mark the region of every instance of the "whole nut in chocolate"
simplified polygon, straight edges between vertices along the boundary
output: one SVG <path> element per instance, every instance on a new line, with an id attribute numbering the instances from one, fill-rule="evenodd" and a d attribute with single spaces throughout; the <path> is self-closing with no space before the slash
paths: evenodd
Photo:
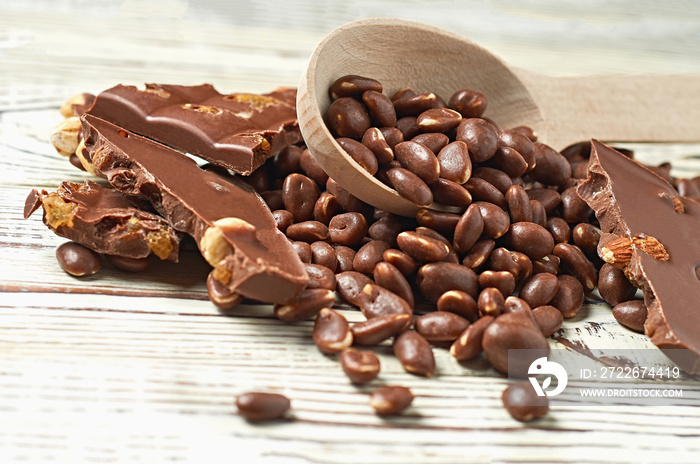
<path id="1" fill-rule="evenodd" d="M 528 422 L 543 417 L 548 413 L 549 407 L 549 402 L 546 396 L 538 396 L 529 382 L 518 382 L 511 385 L 505 389 L 502 395 L 502 401 L 504 406 L 510 415 L 515 419 L 522 422 Z"/>
<path id="2" fill-rule="evenodd" d="M 306 289 L 301 292 L 290 302 L 283 304 L 275 304 L 274 311 L 275 316 L 284 321 L 289 322 L 297 322 L 314 317 L 324 308 L 332 306 L 335 299 L 334 291 L 322 288 L 316 288 L 314 289 Z"/>
<path id="3" fill-rule="evenodd" d="M 291 406 L 291 402 L 286 396 L 277 393 L 259 392 L 249 392 L 237 396 L 235 401 L 239 414 L 249 421 L 258 422 L 283 418 Z"/>
<path id="4" fill-rule="evenodd" d="M 473 358 L 481 353 L 483 349 L 483 336 L 488 326 L 496 319 L 492 316 L 486 315 L 480 318 L 475 322 L 467 327 L 453 343 L 450 348 L 450 354 L 460 361 L 465 361 Z"/>
<path id="5" fill-rule="evenodd" d="M 373 274 L 376 265 L 382 260 L 384 252 L 390 248 L 389 244 L 380 240 L 374 240 L 368 242 L 357 251 L 353 260 L 353 270 L 364 273 L 369 275 Z"/>
<path id="6" fill-rule="evenodd" d="M 77 277 L 93 275 L 99 271 L 101 267 L 101 262 L 100 258 L 96 253 L 84 246 L 74 242 L 66 242 L 57 248 L 56 255 L 58 261 L 62 269 L 69 274 Z"/>
<path id="7" fill-rule="evenodd" d="M 305 264 L 304 266 L 309 277 L 309 281 L 306 288 L 321 288 L 334 291 L 337 285 L 337 281 L 333 270 L 329 269 L 328 267 L 317 264 Z"/>
<path id="8" fill-rule="evenodd" d="M 414 396 L 412 392 L 409 388 L 401 386 L 395 386 L 385 386 L 378 389 L 373 392 L 370 398 L 370 404 L 378 415 L 395 415 L 400 413 L 413 403 Z"/>
<path id="9" fill-rule="evenodd" d="M 373 317 L 361 322 L 355 323 L 351 328 L 355 345 L 375 345 L 380 343 L 403 332 L 411 323 L 411 314 L 399 313 L 391 313 Z"/>
<path id="10" fill-rule="evenodd" d="M 505 299 L 501 291 L 496 288 L 490 287 L 482 289 L 477 299 L 477 304 L 479 312 L 482 316 L 487 315 L 497 317 L 504 312 Z"/>
<path id="11" fill-rule="evenodd" d="M 51 141 L 58 153 L 63 156 L 68 157 L 76 153 L 80 140 L 80 134 L 82 129 L 82 125 L 78 116 L 72 116 L 63 120 L 56 126 L 51 134 Z"/>
<path id="12" fill-rule="evenodd" d="M 362 384 L 370 382 L 377 377 L 380 371 L 380 361 L 376 354 L 370 351 L 361 351 L 354 348 L 346 348 L 341 354 L 341 365 L 343 370 L 352 383 L 357 384 Z"/>
<path id="13" fill-rule="evenodd" d="M 393 292 L 373 283 L 369 283 L 364 286 L 359 297 L 360 308 L 364 316 L 368 319 L 389 314 L 405 314 L 412 315 L 413 311 L 410 305 L 402 298 Z"/>
<path id="14" fill-rule="evenodd" d="M 411 308 L 415 308 L 415 301 L 412 287 L 404 275 L 395 266 L 390 263 L 385 261 L 381 261 L 375 266 L 373 275 L 374 277 L 374 281 L 379 285 L 391 291 L 396 294 L 408 303 Z"/>
<path id="15" fill-rule="evenodd" d="M 344 316 L 333 309 L 327 308 L 322 308 L 316 318 L 313 331 L 313 339 L 315 344 L 323 353 L 330 354 L 334 354 L 339 353 L 352 345 L 353 337 L 349 324 Z"/>
<path id="16" fill-rule="evenodd" d="M 530 361 L 537 358 L 527 359 L 518 359 L 519 363 L 515 365 L 509 364 L 508 350 L 532 350 L 528 353 L 542 352 L 544 357 L 549 351 L 549 345 L 539 326 L 529 317 L 516 313 L 506 313 L 499 316 L 487 327 L 483 337 L 483 349 L 490 363 L 499 371 L 505 374 L 520 377 L 526 376 Z"/>
<path id="17" fill-rule="evenodd" d="M 399 335 L 394 342 L 393 349 L 395 355 L 405 370 L 413 374 L 429 377 L 434 376 L 436 363 L 432 349 L 428 341 L 420 333 L 413 331 L 406 331 Z"/>
<path id="18" fill-rule="evenodd" d="M 605 263 L 601 268 L 599 272 L 598 289 L 600 294 L 607 303 L 613 307 L 620 303 L 631 300 L 635 296 L 637 289 L 628 280 L 623 271 L 611 264 Z"/>
<path id="19" fill-rule="evenodd" d="M 478 317 L 478 309 L 477 304 L 473 297 L 465 292 L 457 290 L 451 290 L 442 294 L 436 303 L 437 311 L 452 312 L 464 318 L 470 322 L 475 322 Z"/>
<path id="20" fill-rule="evenodd" d="M 336 271 L 338 263 L 337 253 L 331 245 L 324 241 L 316 241 L 310 244 L 311 254 L 311 263 L 326 267 L 332 273 Z"/>
<path id="21" fill-rule="evenodd" d="M 417 317 L 414 322 L 415 330 L 427 340 L 431 342 L 453 342 L 469 325 L 469 321 L 455 313 L 446 311 L 434 311 Z"/>

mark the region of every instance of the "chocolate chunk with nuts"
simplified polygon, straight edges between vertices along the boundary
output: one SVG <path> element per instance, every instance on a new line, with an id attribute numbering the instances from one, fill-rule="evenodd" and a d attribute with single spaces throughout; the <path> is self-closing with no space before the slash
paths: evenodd
<path id="1" fill-rule="evenodd" d="M 28 196 L 25 206 L 25 218 L 30 216 L 38 207 L 43 207 L 43 221 L 56 234 L 70 239 L 100 253 L 130 258 L 142 258 L 155 253 L 159 258 L 177 261 L 180 240 L 180 236 L 162 217 L 142 209 L 138 199 L 113 189 L 109 189 L 93 181 L 87 180 L 82 184 L 63 182 L 55 192 L 33 190 Z"/>
<path id="2" fill-rule="evenodd" d="M 223 95 L 208 84 L 192 86 L 147 84 L 143 91 L 133 86 L 118 85 L 99 94 L 87 114 L 106 120 L 128 131 L 156 140 L 173 148 L 199 156 L 212 163 L 245 175 L 250 174 L 272 156 L 282 149 L 301 140 L 294 101 L 295 89 L 283 89 L 264 95 L 238 93 Z"/>
<path id="3" fill-rule="evenodd" d="M 308 278 L 302 262 L 289 241 L 278 229 L 270 210 L 248 185 L 234 178 L 199 169 L 194 161 L 182 154 L 165 146 L 139 136 L 86 113 L 82 118 L 85 141 L 95 167 L 106 175 L 110 183 L 122 192 L 145 195 L 161 215 L 175 228 L 192 236 L 206 260 L 214 267 L 213 276 L 232 292 L 264 302 L 283 303 L 290 301 L 307 285 Z"/>
<path id="4" fill-rule="evenodd" d="M 603 233 L 598 250 L 602 258 L 624 270 L 625 275 L 644 292 L 644 302 L 649 314 L 643 328 L 654 344 L 688 373 L 700 373 L 700 313 L 697 309 L 700 298 L 700 241 L 696 240 L 700 225 L 700 202 L 681 196 L 668 182 L 637 162 L 593 139 L 588 178 L 578 189 L 578 193 L 592 208 L 600 222 Z"/>

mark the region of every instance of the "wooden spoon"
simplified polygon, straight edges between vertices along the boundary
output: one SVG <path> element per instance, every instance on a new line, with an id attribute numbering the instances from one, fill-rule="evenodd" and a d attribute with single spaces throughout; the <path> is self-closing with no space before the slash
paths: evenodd
<path id="1" fill-rule="evenodd" d="M 370 175 L 340 148 L 325 125 L 323 117 L 330 103 L 328 88 L 338 78 L 352 73 L 376 79 L 383 84 L 384 93 L 390 96 L 400 88 L 411 87 L 418 93 L 431 91 L 447 99 L 457 90 L 469 88 L 482 92 L 489 99 L 486 115 L 504 129 L 524 124 L 533 128 L 541 141 L 559 150 L 572 143 L 594 138 L 611 142 L 700 142 L 700 76 L 606 76 L 553 78 L 511 67 L 485 49 L 458 35 L 432 26 L 396 19 L 377 18 L 354 21 L 335 29 L 321 42 L 313 53 L 298 88 L 297 109 L 301 132 L 312 154 L 323 168 L 338 184 L 363 201 L 383 210 L 404 216 L 414 216 L 419 208 Z M 450 210 L 433 203 L 431 209 Z"/>

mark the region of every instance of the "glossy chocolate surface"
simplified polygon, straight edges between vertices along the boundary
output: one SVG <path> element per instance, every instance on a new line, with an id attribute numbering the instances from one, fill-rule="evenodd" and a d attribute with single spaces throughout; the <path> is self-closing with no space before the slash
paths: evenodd
<path id="1" fill-rule="evenodd" d="M 26 200 L 24 215 L 28 217 L 41 206 L 44 210 L 43 219 L 45 224 L 57 234 L 70 239 L 100 253 L 132 258 L 143 258 L 152 253 L 162 258 L 177 262 L 180 239 L 180 235 L 161 217 L 144 209 L 150 206 L 143 200 L 103 186 L 91 180 L 87 180 L 82 184 L 63 182 L 56 192 L 32 190 Z"/>
<path id="2" fill-rule="evenodd" d="M 287 238 L 278 230 L 274 218 L 264 202 L 249 185 L 231 176 L 225 178 L 213 172 L 200 169 L 192 159 L 161 144 L 137 135 L 91 115 L 82 117 L 86 144 L 96 168 L 106 175 L 112 186 L 126 193 L 143 195 L 150 200 L 154 207 L 176 229 L 192 236 L 203 252 L 203 239 L 208 229 L 217 228 L 222 240 L 213 247 L 224 251 L 223 260 L 209 263 L 215 266 L 214 276 L 232 292 L 264 302 L 282 303 L 290 300 L 306 285 L 308 278 L 304 267 Z M 230 219 L 249 228 L 244 233 L 215 225 L 217 221 Z"/>
<path id="3" fill-rule="evenodd" d="M 143 91 L 134 86 L 118 85 L 99 94 L 88 113 L 128 130 L 163 143 L 171 147 L 203 158 L 212 163 L 245 175 L 250 174 L 267 159 L 288 145 L 299 142 L 301 138 L 296 117 L 295 100 L 296 91 L 292 89 L 280 89 L 265 95 L 238 93 L 223 95 L 208 84 L 192 86 L 147 84 Z"/>
<path id="4" fill-rule="evenodd" d="M 687 197 L 682 197 L 667 181 L 635 161 L 594 139 L 587 181 L 578 188 L 579 194 L 594 210 L 604 232 L 599 249 L 615 236 L 631 238 L 644 234 L 658 240 L 666 249 L 669 260 L 657 259 L 634 246 L 631 262 L 625 269 L 626 275 L 643 290 L 649 315 L 645 324 L 645 331 L 652 341 L 688 373 L 700 373 L 700 243 L 700 203 Z"/>

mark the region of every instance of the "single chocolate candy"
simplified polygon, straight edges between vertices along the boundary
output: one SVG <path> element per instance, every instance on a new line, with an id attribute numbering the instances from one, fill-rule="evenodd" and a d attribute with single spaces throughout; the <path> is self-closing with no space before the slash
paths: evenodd
<path id="1" fill-rule="evenodd" d="M 603 232 L 598 249 L 600 256 L 606 261 L 624 270 L 626 275 L 643 290 L 648 316 L 644 328 L 651 341 L 684 370 L 692 374 L 700 373 L 700 312 L 697 305 L 700 300 L 700 241 L 696 238 L 700 227 L 700 202 L 681 196 L 668 182 L 639 163 L 593 139 L 587 180 L 578 189 L 578 193 L 592 208 L 600 222 Z"/>
<path id="2" fill-rule="evenodd" d="M 503 405 L 509 414 L 515 419 L 522 422 L 528 422 L 545 416 L 549 409 L 549 402 L 546 396 L 538 396 L 529 382 L 518 382 L 511 385 L 505 389 L 501 397 Z"/>
<path id="3" fill-rule="evenodd" d="M 176 149 L 199 156 L 212 163 L 248 176 L 269 158 L 287 146 L 301 141 L 296 114 L 294 89 L 280 89 L 271 93 L 262 95 L 242 93 L 223 95 L 208 84 L 193 86 L 147 84 L 144 91 L 132 86 L 118 85 L 99 94 L 87 113 L 108 121 L 124 129 L 155 140 Z"/>
<path id="4" fill-rule="evenodd" d="M 193 237 L 206 260 L 214 267 L 212 276 L 232 292 L 264 302 L 285 303 L 294 298 L 307 284 L 308 276 L 298 255 L 289 241 L 278 229 L 271 212 L 251 187 L 231 176 L 224 177 L 216 173 L 200 169 L 192 159 L 159 143 L 144 138 L 91 115 L 83 115 L 83 128 L 86 144 L 96 168 L 105 174 L 111 184 L 125 193 L 144 195 L 175 229 L 187 233 Z"/>
<path id="5" fill-rule="evenodd" d="M 341 366 L 343 370 L 352 383 L 357 384 L 364 384 L 376 378 L 380 370 L 380 361 L 376 354 L 370 351 L 361 351 L 354 348 L 346 348 L 340 355 Z"/>
<path id="6" fill-rule="evenodd" d="M 291 406 L 291 402 L 286 396 L 277 393 L 259 392 L 247 392 L 236 397 L 235 402 L 240 415 L 249 421 L 265 421 L 283 418 Z"/>
<path id="7" fill-rule="evenodd" d="M 64 271 L 69 274 L 78 277 L 93 275 L 99 271 L 101 267 L 101 260 L 98 254 L 86 247 L 75 242 L 66 242 L 58 247 L 56 251 L 56 257 L 59 264 Z"/>
<path id="8" fill-rule="evenodd" d="M 414 396 L 412 392 L 409 388 L 401 386 L 390 385 L 381 387 L 373 392 L 370 397 L 370 403 L 376 414 L 384 416 L 397 415 L 407 408 L 413 402 Z"/>
<path id="9" fill-rule="evenodd" d="M 107 188 L 91 180 L 87 180 L 82 184 L 63 182 L 55 192 L 32 190 L 26 200 L 24 215 L 26 219 L 41 206 L 43 210 L 43 221 L 56 234 L 70 239 L 100 253 L 130 258 L 144 258 L 152 253 L 162 259 L 177 261 L 180 241 L 180 235 L 161 217 L 142 208 L 148 203 L 142 198 L 139 206 L 139 199 L 116 190 Z"/>

